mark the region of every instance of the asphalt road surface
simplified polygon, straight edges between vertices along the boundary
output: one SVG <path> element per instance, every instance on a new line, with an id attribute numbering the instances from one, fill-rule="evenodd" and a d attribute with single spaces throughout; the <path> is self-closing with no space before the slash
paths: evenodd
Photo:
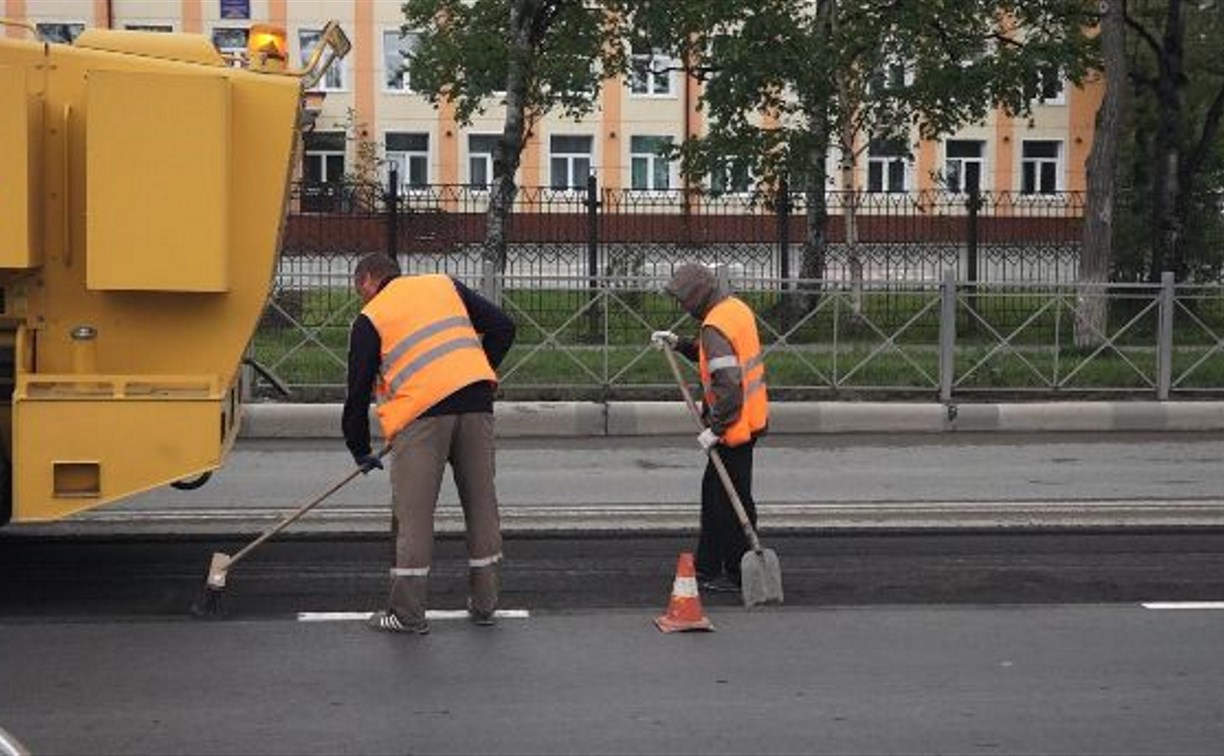
<path id="1" fill-rule="evenodd" d="M 258 512 L 280 512 L 319 489 L 346 460 L 343 451 L 312 443 L 243 447 L 214 483 L 198 492 L 159 492 L 104 510 L 135 521 L 160 512 L 230 511 L 218 531 L 175 536 L 130 532 L 104 519 L 52 527 L 0 529 L 0 726 L 36 754 L 635 753 L 1220 753 L 1224 737 L 1224 528 L 1011 527 L 987 520 L 976 528 L 765 528 L 764 541 L 781 557 L 786 606 L 746 610 L 732 594 L 702 597 L 714 633 L 663 635 L 651 623 L 668 605 L 677 553 L 693 546 L 693 530 L 682 523 L 652 532 L 514 531 L 506 541 L 503 607 L 524 612 L 489 629 L 438 617 L 429 636 L 376 635 L 354 618 L 381 605 L 391 550 L 380 522 L 363 532 L 302 528 L 264 546 L 231 573 L 219 617 L 206 621 L 190 615 L 214 551 L 233 553 L 258 531 Z M 820 439 L 762 450 L 758 491 L 779 509 L 819 500 L 863 504 L 978 501 L 1005 509 L 1027 496 L 1091 504 L 1103 498 L 1146 506 L 1213 500 L 1219 496 L 1224 443 L 1218 435 L 1061 437 L 1051 440 L 989 437 Z M 685 438 L 654 445 L 522 442 L 504 445 L 498 459 L 503 496 L 510 510 L 554 503 L 578 510 L 610 502 L 692 506 L 700 466 Z M 436 556 L 430 605 L 442 611 L 463 607 L 465 560 L 461 538 L 443 535 Z M 336 508 L 385 508 L 385 481 L 365 479 Z"/>

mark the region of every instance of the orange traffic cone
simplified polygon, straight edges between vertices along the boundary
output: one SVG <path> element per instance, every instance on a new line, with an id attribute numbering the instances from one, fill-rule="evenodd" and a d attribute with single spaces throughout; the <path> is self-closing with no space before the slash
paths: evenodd
<path id="1" fill-rule="evenodd" d="M 701 605 L 695 573 L 693 553 L 684 552 L 680 554 L 671 597 L 666 614 L 656 618 L 655 623 L 662 632 L 668 633 L 682 631 L 713 631 L 714 627 L 704 613 Z"/>

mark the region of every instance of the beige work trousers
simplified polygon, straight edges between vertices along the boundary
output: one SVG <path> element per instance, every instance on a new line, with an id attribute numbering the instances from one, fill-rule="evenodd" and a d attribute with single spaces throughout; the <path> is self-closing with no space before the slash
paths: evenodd
<path id="1" fill-rule="evenodd" d="M 428 596 L 428 577 L 432 559 L 435 508 L 445 468 L 449 461 L 464 513 L 469 564 L 469 605 L 474 611 L 485 613 L 496 610 L 499 590 L 498 571 L 502 547 L 497 499 L 494 483 L 495 461 L 492 413 L 469 413 L 418 418 L 397 434 L 392 443 L 390 466 L 393 517 L 392 534 L 396 550 L 388 605 L 401 619 L 411 622 L 424 618 Z"/>

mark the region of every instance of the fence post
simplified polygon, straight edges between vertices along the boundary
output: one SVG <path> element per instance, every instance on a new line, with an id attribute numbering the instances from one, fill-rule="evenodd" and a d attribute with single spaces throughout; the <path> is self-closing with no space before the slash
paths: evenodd
<path id="1" fill-rule="evenodd" d="M 585 204 L 587 219 L 587 263 L 590 306 L 587 315 L 588 330 L 592 341 L 598 340 L 602 325 L 598 310 L 593 304 L 599 295 L 598 240 L 598 212 L 600 206 L 596 176 L 592 173 L 587 178 Z"/>
<path id="2" fill-rule="evenodd" d="M 597 288 L 598 264 L 598 210 L 599 206 L 597 184 L 597 180 L 595 174 L 589 174 L 587 178 L 585 202 L 587 214 L 587 266 L 591 289 Z"/>
<path id="3" fill-rule="evenodd" d="M 482 273 L 481 278 L 481 293 L 484 298 L 501 307 L 501 279 L 499 278 L 496 261 L 482 255 L 481 260 Z"/>
<path id="4" fill-rule="evenodd" d="M 779 270 L 782 281 L 782 290 L 790 289 L 790 267 L 789 252 L 790 246 L 789 231 L 791 207 L 788 182 L 785 176 L 782 176 L 778 186 L 777 209 L 779 254 L 780 266 Z"/>
<path id="5" fill-rule="evenodd" d="M 391 163 L 389 167 L 388 189 L 385 201 L 385 208 L 387 216 L 387 229 L 386 254 L 393 259 L 398 259 L 398 232 L 399 184 L 398 171 L 395 163 Z"/>
<path id="6" fill-rule="evenodd" d="M 967 216 L 966 221 L 966 266 L 965 279 L 968 284 L 969 302 L 970 309 L 976 312 L 977 308 L 976 293 L 976 284 L 978 280 L 979 213 L 983 203 L 979 188 L 975 186 L 970 186 L 966 203 Z"/>
<path id="7" fill-rule="evenodd" d="M 955 374 L 956 308 L 956 276 L 954 270 L 945 270 L 940 290 L 939 364 L 940 402 L 951 403 Z"/>
<path id="8" fill-rule="evenodd" d="M 1159 299 L 1159 308 L 1157 356 L 1158 361 L 1157 374 L 1157 400 L 1167 402 L 1171 390 L 1175 294 L 1175 275 L 1172 271 L 1162 272 Z"/>

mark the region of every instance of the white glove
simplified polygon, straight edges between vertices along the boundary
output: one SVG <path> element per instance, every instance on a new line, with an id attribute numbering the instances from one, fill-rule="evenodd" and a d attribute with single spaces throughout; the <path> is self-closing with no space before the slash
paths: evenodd
<path id="1" fill-rule="evenodd" d="M 666 346 L 674 350 L 677 346 L 680 338 L 674 333 L 670 331 L 654 331 L 651 336 L 651 343 L 656 349 L 663 350 Z"/>
<path id="2" fill-rule="evenodd" d="M 707 452 L 719 443 L 720 437 L 710 428 L 706 428 L 701 432 L 697 438 L 698 444 Z"/>

